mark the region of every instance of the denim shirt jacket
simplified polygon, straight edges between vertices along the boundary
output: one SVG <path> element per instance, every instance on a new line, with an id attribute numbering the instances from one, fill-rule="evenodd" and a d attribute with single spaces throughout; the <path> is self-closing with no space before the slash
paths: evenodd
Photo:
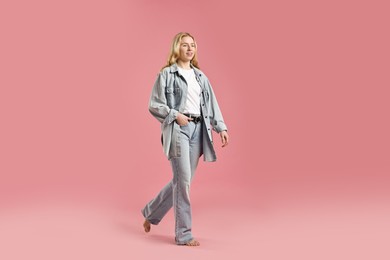
<path id="1" fill-rule="evenodd" d="M 177 124 L 176 119 L 178 112 L 182 113 L 186 102 L 188 86 L 184 78 L 180 73 L 176 63 L 163 69 L 158 75 L 153 87 L 149 102 L 149 111 L 161 124 L 163 150 L 168 159 L 181 156 L 180 145 L 180 125 Z M 195 67 L 191 63 L 191 68 L 194 70 L 196 78 L 201 87 L 201 101 L 200 106 L 203 119 L 203 151 L 204 161 L 216 161 L 216 154 L 213 145 L 212 129 L 218 133 L 227 129 L 211 85 L 208 79 L 203 72 Z"/>

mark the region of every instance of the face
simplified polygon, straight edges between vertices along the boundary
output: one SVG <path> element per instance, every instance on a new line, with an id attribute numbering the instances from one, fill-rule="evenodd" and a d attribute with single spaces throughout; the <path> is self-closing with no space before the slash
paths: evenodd
<path id="1" fill-rule="evenodd" d="M 187 62 L 192 60 L 196 52 L 196 47 L 194 41 L 191 37 L 187 36 L 183 37 L 180 43 L 180 46 L 179 51 L 180 49 L 179 55 L 179 59 L 184 62 Z"/>

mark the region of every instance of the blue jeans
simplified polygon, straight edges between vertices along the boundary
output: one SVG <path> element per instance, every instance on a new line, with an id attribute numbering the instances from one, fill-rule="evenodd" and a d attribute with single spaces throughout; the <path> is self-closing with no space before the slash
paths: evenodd
<path id="1" fill-rule="evenodd" d="M 147 220 L 152 224 L 157 225 L 173 205 L 175 220 L 175 240 L 177 244 L 184 244 L 193 239 L 191 231 L 192 224 L 191 217 L 190 192 L 190 185 L 193 178 L 203 149 L 202 144 L 202 132 L 203 122 L 196 123 L 190 122 L 185 126 L 181 126 L 180 142 L 181 144 L 181 157 L 175 157 L 170 160 L 173 173 L 173 179 L 159 192 L 157 196 L 153 199 L 142 209 L 142 213 Z"/>

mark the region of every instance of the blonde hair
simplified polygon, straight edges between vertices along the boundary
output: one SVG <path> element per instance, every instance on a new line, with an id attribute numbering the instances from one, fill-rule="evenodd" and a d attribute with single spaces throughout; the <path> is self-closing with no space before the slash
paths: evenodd
<path id="1" fill-rule="evenodd" d="M 190 33 L 186 32 L 181 32 L 177 34 L 176 34 L 172 42 L 170 53 L 166 64 L 161 70 L 172 65 L 172 64 L 176 63 L 178 59 L 180 54 L 180 50 L 179 49 L 182 38 L 187 37 L 187 36 L 192 38 L 195 44 L 195 48 L 197 49 L 197 45 L 195 39 Z M 190 62 L 193 66 L 199 69 L 199 67 L 197 57 L 197 50 L 192 60 Z"/>

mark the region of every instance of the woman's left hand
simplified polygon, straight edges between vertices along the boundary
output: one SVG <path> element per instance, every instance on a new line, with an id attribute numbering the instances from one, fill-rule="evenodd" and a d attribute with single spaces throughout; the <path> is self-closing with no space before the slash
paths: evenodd
<path id="1" fill-rule="evenodd" d="M 229 141 L 229 137 L 227 131 L 224 131 L 220 132 L 221 141 L 222 143 L 222 147 L 224 147 L 228 145 Z"/>

